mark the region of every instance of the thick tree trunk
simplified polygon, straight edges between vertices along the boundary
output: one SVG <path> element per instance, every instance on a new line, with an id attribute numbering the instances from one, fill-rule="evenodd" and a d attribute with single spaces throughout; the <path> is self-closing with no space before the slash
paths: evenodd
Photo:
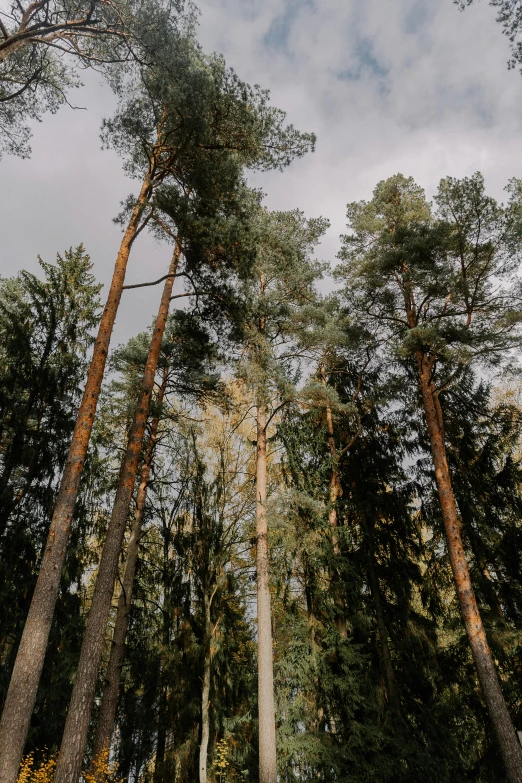
<path id="1" fill-rule="evenodd" d="M 123 288 L 127 264 L 132 245 L 138 233 L 142 216 L 151 192 L 151 171 L 145 179 L 125 232 L 116 261 L 110 289 L 95 343 L 84 392 L 66 462 L 38 578 L 18 651 L 0 724 L 0 783 L 15 783 L 33 710 L 55 607 L 71 524 L 100 391 L 112 332 Z"/>
<path id="2" fill-rule="evenodd" d="M 110 654 L 106 677 L 106 683 L 103 693 L 93 749 L 93 760 L 101 758 L 111 745 L 119 694 L 121 671 L 125 650 L 125 641 L 128 628 L 134 582 L 143 522 L 144 511 L 150 474 L 160 419 L 158 414 L 151 420 L 150 435 L 145 452 L 136 502 L 136 508 L 126 555 L 124 574 L 118 603 Z M 165 368 L 156 400 L 159 409 L 163 403 L 168 377 L 168 367 Z"/>
<path id="3" fill-rule="evenodd" d="M 497 738 L 506 770 L 510 783 L 522 783 L 522 748 L 519 742 L 504 699 L 489 647 L 471 582 L 470 575 L 461 537 L 461 524 L 459 519 L 449 471 L 442 429 L 442 415 L 431 376 L 432 364 L 419 352 L 417 360 L 424 410 L 428 429 L 438 491 L 445 529 L 450 560 L 464 623 L 470 644 L 482 691 Z"/>
<path id="4" fill-rule="evenodd" d="M 205 629 L 204 627 L 203 660 L 203 678 L 201 704 L 201 740 L 199 756 L 199 783 L 207 783 L 207 762 L 209 738 L 209 706 L 211 675 L 211 649 L 210 640 L 211 634 L 210 603 L 207 595 L 205 596 L 204 603 Z"/>
<path id="5" fill-rule="evenodd" d="M 257 568 L 258 657 L 258 698 L 259 720 L 259 783 L 277 783 L 274 692 L 273 669 L 273 650 L 271 620 L 271 598 L 269 584 L 269 570 L 267 512 L 266 506 L 267 496 L 267 425 L 266 408 L 262 403 L 257 406 L 256 494 L 257 550 L 256 564 Z"/>
<path id="6" fill-rule="evenodd" d="M 370 554 L 368 558 L 368 570 L 371 594 L 373 598 L 376 618 L 379 643 L 386 684 L 386 691 L 388 699 L 388 703 L 395 717 L 401 717 L 401 712 L 400 701 L 397 689 L 394 670 L 389 645 L 387 629 L 382 608 L 382 596 L 373 560 L 373 555 Z"/>
<path id="7" fill-rule="evenodd" d="M 122 463 L 119 482 L 100 562 L 91 606 L 88 617 L 77 671 L 56 768 L 55 783 L 77 783 L 80 776 L 101 657 L 103 649 L 120 554 L 136 477 L 160 350 L 166 324 L 174 279 L 180 253 L 180 246 L 177 242 L 165 284 L 146 362 L 139 399 L 129 434 L 127 449 Z"/>

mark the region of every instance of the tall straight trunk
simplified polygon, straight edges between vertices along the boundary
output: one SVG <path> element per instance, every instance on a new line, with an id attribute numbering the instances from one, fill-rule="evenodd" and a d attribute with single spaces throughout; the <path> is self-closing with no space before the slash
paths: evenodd
<path id="1" fill-rule="evenodd" d="M 314 696 L 316 704 L 316 713 L 317 719 L 313 722 L 314 730 L 319 731 L 324 731 L 324 710 L 320 702 L 320 681 L 317 672 L 317 655 L 319 648 L 316 636 L 316 619 L 315 615 L 311 584 L 312 576 L 312 570 L 309 564 L 306 552 L 302 554 L 302 562 L 304 575 L 305 589 L 305 596 L 308 620 L 309 621 L 312 656 L 315 673 L 314 674 L 314 687 L 315 691 Z"/>
<path id="2" fill-rule="evenodd" d="M 386 684 L 386 691 L 389 705 L 396 718 L 400 718 L 401 714 L 400 699 L 398 694 L 388 638 L 388 634 L 382 607 L 382 596 L 376 572 L 372 553 L 368 558 L 368 570 L 371 594 L 373 599 L 377 624 L 377 630 Z"/>
<path id="3" fill-rule="evenodd" d="M 106 676 L 106 683 L 103 693 L 93 749 L 93 760 L 99 759 L 106 751 L 110 750 L 118 701 L 122 666 L 125 649 L 125 641 L 128 628 L 134 582 L 143 523 L 144 511 L 151 468 L 157 436 L 160 418 L 159 413 L 151 420 L 150 435 L 145 452 L 136 502 L 136 508 L 126 555 L 126 560 L 120 595 L 118 601 L 117 610 L 109 660 Z M 168 377 L 168 367 L 165 367 L 162 380 L 156 400 L 157 406 L 161 407 L 165 394 Z"/>
<path id="4" fill-rule="evenodd" d="M 129 434 L 127 449 L 122 462 L 118 486 L 100 562 L 91 606 L 88 617 L 77 671 L 56 768 L 55 783 L 77 783 L 80 776 L 99 668 L 123 539 L 136 478 L 161 345 L 165 329 L 175 275 L 180 254 L 180 246 L 177 241 L 166 280 L 146 362 L 139 399 Z"/>
<path id="5" fill-rule="evenodd" d="M 510 783 L 522 783 L 522 748 L 519 742 L 504 699 L 489 647 L 472 584 L 461 536 L 461 527 L 451 481 L 444 441 L 442 413 L 432 378 L 432 362 L 418 352 L 417 357 L 418 372 L 424 410 L 429 436 L 441 509 L 443 517 L 450 560 L 460 607 L 483 694 L 497 739 Z"/>
<path id="6" fill-rule="evenodd" d="M 331 473 L 329 487 L 329 499 L 330 505 L 328 518 L 331 531 L 333 548 L 336 555 L 340 554 L 339 542 L 337 530 L 338 525 L 337 508 L 337 504 L 341 494 L 341 489 L 339 469 L 337 450 L 335 441 L 332 412 L 330 404 L 326 402 L 326 415 L 328 438 L 328 442 L 332 463 Z"/>
<path id="7" fill-rule="evenodd" d="M 79 410 L 61 482 L 35 589 L 19 647 L 0 724 L 0 783 L 16 783 L 20 763 L 33 710 L 42 669 L 70 533 L 70 529 L 104 373 L 110 340 L 123 288 L 127 264 L 132 245 L 139 231 L 142 216 L 152 190 L 152 163 L 125 231 L 116 261 L 111 285 L 95 342 L 83 397 Z"/>
<path id="8" fill-rule="evenodd" d="M 332 410 L 328 400 L 326 403 L 326 418 L 329 450 L 331 457 L 331 473 L 329 487 L 329 510 L 328 517 L 331 534 L 333 550 L 336 557 L 340 557 L 340 551 L 338 533 L 337 529 L 338 525 L 337 504 L 341 495 L 341 487 L 339 467 L 339 458 L 335 438 Z M 347 639 L 347 626 L 344 611 L 343 603 L 338 591 L 338 585 L 334 585 L 334 602 L 337 610 L 336 621 L 337 628 L 342 638 Z M 326 386 L 326 377 L 324 363 L 321 367 L 322 384 Z"/>
<path id="9" fill-rule="evenodd" d="M 273 677 L 273 651 L 271 617 L 271 598 L 269 584 L 269 566 L 267 516 L 267 423 L 266 408 L 264 404 L 258 404 L 257 409 L 256 491 L 257 593 L 258 645 L 258 699 L 259 721 L 259 783 L 277 783 L 275 723 L 274 684 Z"/>
<path id="10" fill-rule="evenodd" d="M 167 732 L 167 717 L 168 701 L 166 685 L 163 685 L 161 690 L 158 720 L 158 725 L 155 762 L 153 777 L 153 783 L 165 783 L 164 778 L 165 759 Z"/>
<path id="11" fill-rule="evenodd" d="M 208 596 L 204 595 L 204 631 L 203 654 L 203 679 L 201 703 L 201 741 L 199 755 L 199 783 L 207 783 L 207 762 L 209 738 L 209 707 L 211 676 L 211 631 L 210 602 Z"/>

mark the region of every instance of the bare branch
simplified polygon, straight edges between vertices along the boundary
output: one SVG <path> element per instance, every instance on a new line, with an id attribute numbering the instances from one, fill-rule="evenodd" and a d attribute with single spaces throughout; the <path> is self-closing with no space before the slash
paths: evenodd
<path id="1" fill-rule="evenodd" d="M 137 284 L 123 286 L 123 290 L 127 290 L 145 287 L 153 286 L 158 284 L 171 277 L 176 277 L 176 273 L 171 274 L 167 274 L 156 280 L 155 281 Z"/>

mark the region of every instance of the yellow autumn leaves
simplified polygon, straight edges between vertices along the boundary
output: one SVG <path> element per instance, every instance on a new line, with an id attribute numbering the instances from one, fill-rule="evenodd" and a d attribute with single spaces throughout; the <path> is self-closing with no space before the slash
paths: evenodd
<path id="1" fill-rule="evenodd" d="M 22 761 L 18 778 L 16 783 L 53 783 L 56 765 L 56 753 L 39 762 L 35 762 L 35 757 L 34 753 L 29 753 Z M 122 780 L 115 777 L 116 765 L 112 763 L 109 758 L 109 751 L 107 750 L 94 759 L 91 764 L 88 771 L 85 771 L 82 776 L 84 783 L 122 783 Z"/>
<path id="2" fill-rule="evenodd" d="M 215 753 L 215 759 L 213 767 L 216 771 L 218 780 L 221 782 L 228 766 L 230 765 L 227 757 L 229 752 L 227 740 L 223 739 L 216 744 Z"/>

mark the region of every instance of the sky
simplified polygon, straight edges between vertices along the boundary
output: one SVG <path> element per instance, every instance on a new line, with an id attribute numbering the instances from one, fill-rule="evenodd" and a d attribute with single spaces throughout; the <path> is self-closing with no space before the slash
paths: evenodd
<path id="1" fill-rule="evenodd" d="M 289 121 L 301 130 L 317 133 L 316 151 L 283 171 L 253 176 L 250 181 L 266 193 L 265 204 L 272 209 L 301 209 L 310 217 L 322 215 L 332 223 L 317 253 L 321 259 L 334 263 L 345 226 L 346 202 L 369 198 L 377 182 L 398 172 L 413 176 L 431 198 L 442 176 L 464 177 L 482 171 L 489 193 L 501 201 L 509 178 L 522 176 L 522 76 L 515 70 L 508 71 L 509 46 L 486 0 L 479 0 L 463 12 L 450 0 L 200 0 L 199 39 L 205 50 L 220 52 L 243 80 L 270 89 L 273 104 L 285 110 Z M 97 279 L 108 284 L 121 237 L 121 229 L 111 221 L 128 194 L 137 192 L 138 184 L 124 176 L 117 154 L 100 148 L 99 129 L 102 117 L 112 114 L 113 96 L 94 74 L 84 74 L 84 87 L 69 94 L 70 103 L 83 108 L 64 107 L 55 115 L 47 115 L 34 127 L 32 157 L 26 161 L 6 156 L 0 162 L 0 275 L 6 277 L 24 268 L 38 273 L 38 253 L 48 262 L 65 249 L 83 243 L 92 258 Z M 119 344 L 151 322 L 160 294 L 159 287 L 124 292 L 112 345 Z M 139 237 L 129 263 L 127 283 L 156 279 L 167 270 L 170 252 L 149 237 Z"/>

